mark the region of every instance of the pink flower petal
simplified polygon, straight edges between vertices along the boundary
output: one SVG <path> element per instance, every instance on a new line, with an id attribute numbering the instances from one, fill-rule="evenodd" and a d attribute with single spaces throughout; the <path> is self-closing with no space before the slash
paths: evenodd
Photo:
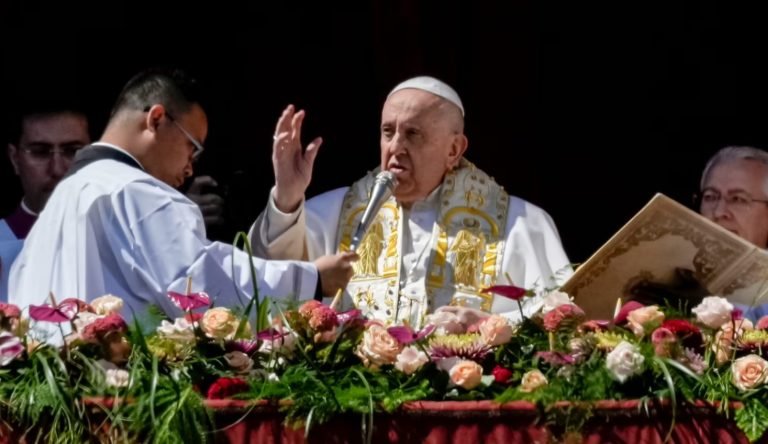
<path id="1" fill-rule="evenodd" d="M 354 320 L 361 318 L 362 312 L 358 309 L 352 309 L 347 311 L 337 314 L 337 319 L 339 324 L 342 325 Z"/>
<path id="2" fill-rule="evenodd" d="M 193 293 L 185 295 L 171 291 L 169 291 L 168 296 L 179 308 L 185 311 L 188 311 L 203 307 L 209 307 L 211 302 L 210 298 L 205 292 Z"/>
<path id="3" fill-rule="evenodd" d="M 493 293 L 510 299 L 517 300 L 521 299 L 527 295 L 527 291 L 523 288 L 511 285 L 495 285 L 481 290 L 485 293 Z"/>
<path id="4" fill-rule="evenodd" d="M 29 316 L 34 320 L 39 321 L 60 323 L 70 321 L 70 319 L 67 315 L 57 308 L 52 307 L 48 305 L 43 305 L 39 306 L 33 305 L 29 305 Z"/>
<path id="5" fill-rule="evenodd" d="M 413 330 L 408 326 L 394 326 L 387 328 L 387 332 L 393 337 L 401 344 L 407 345 L 415 341 L 415 334 Z"/>

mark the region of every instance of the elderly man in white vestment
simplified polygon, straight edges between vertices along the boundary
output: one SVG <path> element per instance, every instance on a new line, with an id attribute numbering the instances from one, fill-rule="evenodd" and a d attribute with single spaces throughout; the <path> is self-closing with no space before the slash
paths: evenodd
<path id="1" fill-rule="evenodd" d="M 252 293 L 251 266 L 255 267 L 257 284 L 261 295 L 310 299 L 320 292 L 319 284 L 328 293 L 346 284 L 352 274 L 353 253 L 319 258 L 314 262 L 249 260 L 248 255 L 230 245 L 208 241 L 199 207 L 175 189 L 192 173 L 194 159 L 202 152 L 208 126 L 206 115 L 200 103 L 198 83 L 180 71 L 151 70 L 139 74 L 129 81 L 120 94 L 101 140 L 80 151 L 69 173 L 57 186 L 27 238 L 23 248 L 11 271 L 9 301 L 23 307 L 47 302 L 50 291 L 59 299 L 76 297 L 87 301 L 107 293 L 123 297 L 129 309 L 124 314 L 143 314 L 149 304 L 157 305 L 171 316 L 181 314 L 165 295 L 169 291 L 185 292 L 187 279 L 191 277 L 193 291 L 207 291 L 218 307 L 243 304 Z"/>
<path id="2" fill-rule="evenodd" d="M 390 170 L 398 180 L 391 199 L 385 203 L 357 251 L 361 259 L 355 264 L 355 274 L 344 292 L 344 305 L 359 307 L 366 315 L 391 323 L 423 324 L 425 317 L 436 309 L 455 312 L 468 324 L 490 312 L 504 313 L 513 319 L 520 316 L 515 302 L 483 293 L 483 288 L 496 284 L 508 284 L 541 289 L 554 287 L 571 274 L 571 269 L 552 219 L 542 209 L 509 194 L 490 177 L 464 158 L 468 143 L 464 130 L 464 108 L 458 95 L 449 85 L 430 77 L 416 77 L 399 84 L 390 93 L 383 107 L 381 126 L 381 170 Z M 348 187 L 334 190 L 304 201 L 304 193 L 310 181 L 313 163 L 322 139 L 316 138 L 303 151 L 300 139 L 304 113 L 289 105 L 279 119 L 274 137 L 273 159 L 276 181 L 266 208 L 250 230 L 255 253 L 274 259 L 310 259 L 348 249 L 351 237 L 366 206 L 378 168 Z M 530 313 L 539 305 L 535 299 L 526 301 L 523 309 Z"/>

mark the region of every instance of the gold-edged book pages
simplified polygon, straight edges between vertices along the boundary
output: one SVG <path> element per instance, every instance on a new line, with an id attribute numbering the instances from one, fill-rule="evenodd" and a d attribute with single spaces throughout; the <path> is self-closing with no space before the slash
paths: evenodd
<path id="1" fill-rule="evenodd" d="M 678 267 L 693 270 L 696 277 L 712 294 L 727 297 L 730 301 L 751 306 L 768 302 L 768 253 L 662 194 L 657 195 L 590 258 L 582 264 L 561 289 L 574 297 L 576 303 L 593 319 L 612 319 L 617 299 L 628 294 L 630 287 L 643 280 L 664 284 L 675 283 L 675 271 Z"/>

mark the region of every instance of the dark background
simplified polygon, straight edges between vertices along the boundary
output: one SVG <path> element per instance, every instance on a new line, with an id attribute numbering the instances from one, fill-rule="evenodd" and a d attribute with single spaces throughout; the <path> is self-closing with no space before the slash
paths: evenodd
<path id="1" fill-rule="evenodd" d="M 207 149 L 197 169 L 217 178 L 228 198 L 230 222 L 243 230 L 262 207 L 273 180 L 270 157 L 273 127 L 283 107 L 291 102 L 307 110 L 305 139 L 321 134 L 326 139 L 318 158 L 309 195 L 348 184 L 378 164 L 378 128 L 381 106 L 389 88 L 413 75 L 431 74 L 453 85 L 464 101 L 470 146 L 467 157 L 496 178 L 510 192 L 545 208 L 555 220 L 572 261 L 583 261 L 658 191 L 688 204 L 707 158 L 725 144 L 768 145 L 765 123 L 768 92 L 765 59 L 768 28 L 758 6 L 739 2 L 626 2 L 468 1 L 452 0 L 429 2 L 393 0 L 340 3 L 321 2 L 268 4 L 232 2 L 120 2 L 51 4 L 33 1 L 0 3 L 0 110 L 4 124 L 20 101 L 43 95 L 79 95 L 91 112 L 94 136 L 98 136 L 111 105 L 123 83 L 138 70 L 158 63 L 188 68 L 205 83 L 212 98 L 208 108 L 210 127 Z M 4 155 L 0 164 L 0 214 L 8 213 L 19 203 L 20 189 Z"/>

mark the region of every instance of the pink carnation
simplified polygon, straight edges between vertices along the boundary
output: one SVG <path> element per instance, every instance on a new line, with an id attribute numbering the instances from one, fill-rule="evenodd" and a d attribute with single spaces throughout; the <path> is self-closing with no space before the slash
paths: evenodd
<path id="1" fill-rule="evenodd" d="M 552 332 L 571 327 L 581 323 L 585 318 L 586 316 L 582 309 L 577 306 L 570 304 L 565 304 L 557 307 L 551 311 L 544 315 L 543 322 L 546 330 Z"/>
<path id="2" fill-rule="evenodd" d="M 298 312 L 301 316 L 307 320 L 309 320 L 312 316 L 313 311 L 317 308 L 323 306 L 323 304 L 316 300 L 309 300 L 303 304 L 299 307 Z"/>
<path id="3" fill-rule="evenodd" d="M 768 329 L 768 315 L 762 317 L 757 321 L 756 326 L 755 328 L 759 330 L 764 330 Z"/>
<path id="4" fill-rule="evenodd" d="M 0 303 L 0 316 L 7 318 L 20 318 L 21 314 L 19 307 L 13 304 Z"/>
<path id="5" fill-rule="evenodd" d="M 308 320 L 309 326 L 316 331 L 328 331 L 339 325 L 337 314 L 334 310 L 321 304 L 312 310 Z"/>
<path id="6" fill-rule="evenodd" d="M 81 333 L 81 338 L 86 341 L 93 342 L 98 342 L 104 339 L 109 334 L 114 332 L 121 333 L 125 333 L 127 330 L 127 325 L 123 318 L 116 314 L 112 314 L 103 318 L 97 319 L 86 326 Z"/>

